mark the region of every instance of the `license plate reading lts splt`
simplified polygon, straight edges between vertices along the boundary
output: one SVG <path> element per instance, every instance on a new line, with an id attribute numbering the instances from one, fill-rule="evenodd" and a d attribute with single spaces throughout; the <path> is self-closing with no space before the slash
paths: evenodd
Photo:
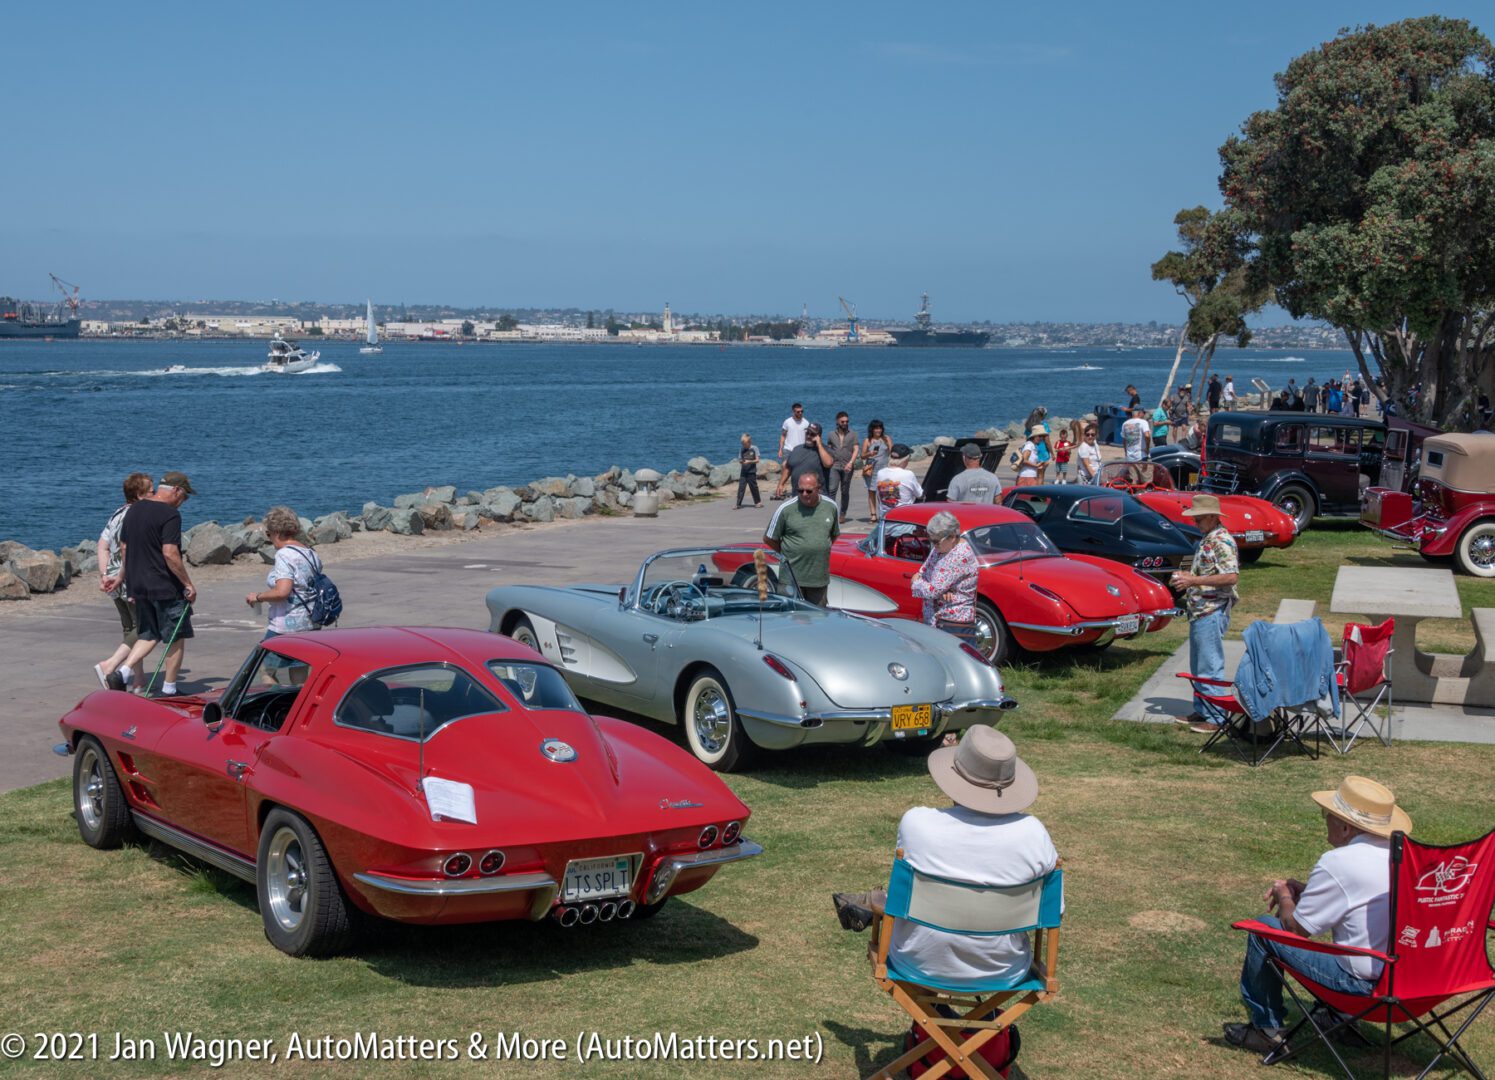
<path id="1" fill-rule="evenodd" d="M 567 865 L 562 900 L 566 903 L 625 895 L 631 890 L 631 860 L 626 857 L 605 857 L 596 859 L 574 860 Z"/>

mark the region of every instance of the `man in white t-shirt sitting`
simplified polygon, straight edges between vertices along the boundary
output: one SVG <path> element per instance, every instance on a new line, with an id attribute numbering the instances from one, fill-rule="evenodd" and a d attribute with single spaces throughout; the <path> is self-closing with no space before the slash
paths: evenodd
<path id="1" fill-rule="evenodd" d="M 1058 864 L 1058 854 L 1043 823 L 1025 812 L 1037 798 L 1040 789 L 1032 769 L 1018 757 L 1011 739 L 984 723 L 967 729 L 958 745 L 939 748 L 928 758 L 928 769 L 937 786 L 956 803 L 945 808 L 915 807 L 903 814 L 896 840 L 902 858 L 918 873 L 973 885 L 1005 887 L 1026 884 L 1048 873 Z M 905 971 L 915 971 L 944 986 L 956 988 L 1022 978 L 1032 966 L 1031 937 L 1027 933 L 979 935 L 954 934 L 900 919 L 894 923 L 888 961 Z M 834 900 L 843 924 L 854 930 L 884 910 L 885 891 L 857 895 L 837 894 Z"/>
<path id="2" fill-rule="evenodd" d="M 1146 418 L 1146 410 L 1140 407 L 1133 410 L 1132 417 L 1122 424 L 1121 435 L 1126 460 L 1137 462 L 1146 460 L 1151 444 L 1151 429 Z"/>
<path id="3" fill-rule="evenodd" d="M 912 451 L 906 444 L 896 443 L 891 447 L 888 465 L 878 470 L 875 477 L 879 516 L 884 516 L 889 509 L 914 503 L 923 497 L 923 489 L 914 473 L 907 468 Z"/>
<path id="4" fill-rule="evenodd" d="M 796 402 L 792 404 L 791 415 L 782 423 L 777 455 L 781 464 L 785 462 L 787 456 L 791 451 L 804 444 L 807 431 L 811 422 L 805 418 L 803 403 Z M 776 492 L 774 496 L 775 500 L 783 500 L 789 480 L 789 471 L 785 468 L 781 468 Z"/>
<path id="5" fill-rule="evenodd" d="M 1412 832 L 1411 818 L 1397 806 L 1393 792 L 1375 781 L 1351 775 L 1336 790 L 1315 792 L 1312 796 L 1324 812 L 1330 849 L 1317 861 L 1306 884 L 1292 879 L 1275 881 L 1264 897 L 1276 914 L 1260 916 L 1260 921 L 1308 939 L 1329 932 L 1337 945 L 1386 951 L 1389 933 L 1390 836 L 1393 831 Z M 1285 1019 L 1281 975 L 1266 961 L 1269 953 L 1326 988 L 1353 995 L 1370 995 L 1381 973 L 1382 962 L 1366 956 L 1340 956 L 1268 942 L 1254 936 L 1250 937 L 1241 976 L 1241 996 L 1251 1016 L 1251 1024 L 1230 1023 L 1223 1026 L 1228 1042 L 1263 1055 L 1280 1046 Z"/>

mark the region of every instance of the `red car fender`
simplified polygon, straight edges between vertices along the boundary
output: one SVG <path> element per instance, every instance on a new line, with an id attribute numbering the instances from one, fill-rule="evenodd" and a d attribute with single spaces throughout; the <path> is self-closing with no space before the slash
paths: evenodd
<path id="1" fill-rule="evenodd" d="M 1173 609 L 1176 605 L 1176 599 L 1168 588 L 1151 577 L 1136 571 L 1117 561 L 1101 557 L 1077 553 L 1067 553 L 1065 557 L 1070 560 L 1084 562 L 1108 571 L 1118 586 L 1130 590 L 1141 610 L 1145 612 Z M 1171 617 L 1153 621 L 1148 627 L 1149 632 L 1161 630 L 1171 622 Z"/>
<path id="2" fill-rule="evenodd" d="M 1410 537 L 1415 539 L 1421 534 L 1418 550 L 1425 555 L 1440 556 L 1453 555 L 1465 530 L 1478 522 L 1495 518 L 1495 499 L 1468 504 L 1447 518 L 1436 518 L 1426 515 L 1415 519 L 1396 531 L 1401 532 L 1406 531 Z"/>

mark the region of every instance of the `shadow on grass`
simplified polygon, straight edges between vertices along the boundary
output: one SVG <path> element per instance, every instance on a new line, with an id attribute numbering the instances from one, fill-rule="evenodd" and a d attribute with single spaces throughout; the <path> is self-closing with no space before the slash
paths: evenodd
<path id="1" fill-rule="evenodd" d="M 419 926 L 376 921 L 351 953 L 388 978 L 412 985 L 438 987 L 487 987 L 543 982 L 574 974 L 600 973 L 638 963 L 660 966 L 686 965 L 752 950 L 760 940 L 709 912 L 676 897 L 650 920 L 629 920 L 565 929 L 552 922 L 513 921 L 455 926 Z"/>

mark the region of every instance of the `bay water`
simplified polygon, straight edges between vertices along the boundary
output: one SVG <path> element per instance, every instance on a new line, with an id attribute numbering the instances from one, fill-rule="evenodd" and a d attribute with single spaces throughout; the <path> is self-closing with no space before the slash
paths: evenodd
<path id="1" fill-rule="evenodd" d="M 311 518 L 439 484 L 479 490 L 499 484 L 514 486 L 548 475 L 593 475 L 613 464 L 670 471 L 698 454 L 716 463 L 734 460 L 744 430 L 770 458 L 792 401 L 803 401 L 808 417 L 829 427 L 844 408 L 858 432 L 879 417 L 894 440 L 915 443 L 1021 420 L 1040 403 L 1054 416 L 1079 416 L 1101 403 L 1120 403 L 1130 381 L 1153 403 L 1173 362 L 1173 350 L 868 348 L 386 343 L 382 355 L 360 356 L 356 342 L 301 343 L 322 353 L 318 366 L 296 376 L 262 372 L 268 343 L 256 340 L 0 341 L 0 537 L 50 549 L 94 538 L 121 498 L 120 482 L 129 471 L 185 471 L 199 493 L 184 508 L 185 525 L 211 519 L 230 525 L 280 502 Z M 1234 375 L 1238 392 L 1250 391 L 1253 376 L 1275 387 L 1339 376 L 1354 363 L 1348 351 L 1219 350 L 1213 370 Z"/>

